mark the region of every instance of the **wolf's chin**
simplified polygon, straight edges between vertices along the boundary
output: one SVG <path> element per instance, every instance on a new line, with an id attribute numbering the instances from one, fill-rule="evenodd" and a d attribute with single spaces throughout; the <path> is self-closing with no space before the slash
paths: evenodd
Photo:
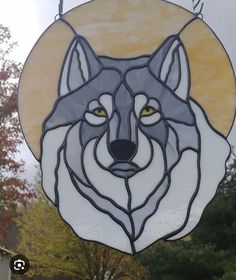
<path id="1" fill-rule="evenodd" d="M 137 165 L 131 162 L 114 162 L 113 164 L 109 166 L 109 169 L 113 175 L 118 177 L 125 178 L 129 178 L 135 175 L 140 169 Z"/>
<path id="2" fill-rule="evenodd" d="M 113 175 L 121 178 L 128 179 L 133 176 L 137 173 L 136 170 L 129 169 L 125 170 L 123 170 L 115 169 L 111 171 Z"/>

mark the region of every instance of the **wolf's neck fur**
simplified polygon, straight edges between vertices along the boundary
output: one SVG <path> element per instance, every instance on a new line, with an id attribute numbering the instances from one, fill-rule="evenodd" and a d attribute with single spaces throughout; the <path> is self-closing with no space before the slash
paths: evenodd
<path id="1" fill-rule="evenodd" d="M 160 184 L 153 193 L 143 204 L 138 207 L 130 210 L 128 206 L 127 209 L 122 208 L 113 201 L 107 197 L 99 195 L 94 189 L 86 187 L 80 182 L 71 174 L 71 179 L 75 184 L 78 191 L 81 195 L 90 201 L 94 207 L 103 212 L 108 214 L 112 219 L 120 224 L 125 231 L 129 238 L 133 240 L 136 239 L 145 223 L 150 216 L 157 210 L 159 203 L 168 190 L 170 182 L 167 176 Z M 132 223 L 136 224 L 135 225 L 135 229 L 132 228 Z M 132 199 L 130 196 L 130 200 Z M 125 185 L 125 179 L 124 182 Z"/>

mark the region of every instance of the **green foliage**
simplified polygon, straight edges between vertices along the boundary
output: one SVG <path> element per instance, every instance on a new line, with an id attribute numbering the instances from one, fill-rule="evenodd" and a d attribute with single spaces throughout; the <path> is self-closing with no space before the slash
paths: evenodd
<path id="1" fill-rule="evenodd" d="M 17 84 L 20 74 L 22 66 L 9 58 L 9 55 L 17 43 L 11 42 L 11 35 L 8 28 L 0 25 L 0 243 L 6 245 L 7 241 L 7 232 L 14 222 L 13 218 L 16 214 L 16 210 L 19 205 L 25 205 L 28 198 L 32 197 L 34 194 L 29 188 L 25 180 L 23 180 L 21 175 L 24 171 L 24 162 L 16 160 L 16 156 L 19 146 L 22 142 L 23 138 L 21 132 L 17 112 Z"/>
<path id="2" fill-rule="evenodd" d="M 224 275 L 220 280 L 236 280 L 236 271 L 234 272 L 230 272 Z"/>
<path id="3" fill-rule="evenodd" d="M 225 256 L 224 252 L 216 252 L 214 246 L 198 244 L 191 241 L 178 241 L 180 242 L 168 243 L 162 243 L 153 247 L 142 253 L 136 257 L 138 262 L 147 267 L 150 273 L 150 279 L 171 280 L 182 280 L 186 279 L 197 280 L 212 280 L 216 277 L 221 277 L 224 273 L 222 267 L 222 263 Z"/>
<path id="4" fill-rule="evenodd" d="M 224 181 L 219 186 L 217 194 L 215 198 L 205 211 L 201 220 L 200 226 L 194 231 L 192 236 L 194 240 L 197 240 L 205 244 L 210 243 L 215 245 L 217 249 L 222 250 L 228 250 L 235 254 L 236 254 L 236 162 L 234 161 L 228 168 L 227 175 Z"/>
<path id="5" fill-rule="evenodd" d="M 20 234 L 19 251 L 28 257 L 31 262 L 31 269 L 28 275 L 31 276 L 45 277 L 59 279 L 59 277 L 69 280 L 95 280 L 113 279 L 132 280 L 136 280 L 140 279 L 144 280 L 143 272 L 144 270 L 142 266 L 136 265 L 131 257 L 96 243 L 83 241 L 78 238 L 72 231 L 61 219 L 58 214 L 56 209 L 50 203 L 43 193 L 39 193 L 39 199 L 34 202 L 23 216 L 18 222 L 20 230 Z"/>

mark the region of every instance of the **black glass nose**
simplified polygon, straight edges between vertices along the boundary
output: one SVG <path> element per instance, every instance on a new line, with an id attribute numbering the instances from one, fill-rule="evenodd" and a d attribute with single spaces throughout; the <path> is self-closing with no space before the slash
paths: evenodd
<path id="1" fill-rule="evenodd" d="M 114 159 L 119 160 L 128 160 L 134 155 L 136 148 L 136 144 L 130 141 L 126 140 L 114 140 L 110 145 L 110 151 Z"/>

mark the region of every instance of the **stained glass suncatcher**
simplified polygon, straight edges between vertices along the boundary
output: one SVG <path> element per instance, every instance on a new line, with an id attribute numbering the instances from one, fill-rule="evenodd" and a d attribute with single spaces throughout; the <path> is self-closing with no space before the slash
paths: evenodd
<path id="1" fill-rule="evenodd" d="M 20 109 L 26 136 L 33 149 L 40 142 L 40 159 L 42 171 L 44 191 L 58 209 L 61 216 L 73 229 L 82 238 L 99 242 L 130 254 L 138 252 L 160 239 L 169 240 L 178 239 L 190 233 L 198 223 L 204 209 L 213 197 L 217 187 L 225 173 L 225 164 L 230 152 L 227 135 L 233 120 L 234 102 L 227 108 L 226 119 L 221 124 L 212 112 L 211 105 L 204 101 L 203 90 L 211 98 L 218 98 L 222 93 L 215 93 L 216 87 L 214 77 L 218 65 L 224 67 L 226 75 L 222 82 L 228 90 L 225 98 L 234 100 L 235 87 L 232 69 L 223 48 L 207 26 L 191 14 L 176 6 L 164 1 L 150 1 L 149 5 L 132 1 L 119 1 L 98 0 L 73 10 L 49 28 L 36 45 L 29 58 L 24 70 L 20 87 Z M 30 98 L 39 98 L 44 105 L 49 100 L 48 112 L 43 109 L 38 112 L 34 122 L 29 125 L 23 112 L 28 109 L 24 102 L 32 87 L 29 83 L 33 62 L 48 43 L 52 45 L 51 60 L 43 63 L 55 65 L 51 76 L 44 77 L 51 71 L 42 72 L 43 78 L 35 77 L 38 95 Z M 211 44 L 219 54 L 214 66 L 208 65 L 206 54 L 200 51 L 209 35 Z M 146 27 L 142 17 L 152 18 L 152 24 L 163 28 L 148 31 L 148 44 L 143 42 L 144 34 L 139 31 Z M 93 11 L 94 25 L 79 25 L 77 19 L 87 21 L 79 16 Z M 42 79 L 57 86 L 52 94 L 50 89 L 45 101 L 42 97 L 44 93 Z M 105 18 L 104 6 L 112 14 L 121 15 L 115 29 L 112 18 Z M 112 41 L 96 37 L 99 32 L 105 32 L 109 36 L 103 28 L 106 24 L 110 30 Z M 163 12 L 167 16 L 176 10 L 176 18 L 172 25 L 169 18 L 163 18 Z M 191 30 L 195 29 L 203 30 L 193 41 Z M 211 73 L 209 80 L 205 84 L 203 69 Z M 42 129 L 36 130 L 40 119 L 43 124 Z M 122 21 L 128 18 L 125 30 Z M 126 31 L 130 36 L 124 44 Z M 58 30 L 63 38 L 58 39 Z M 200 56 L 204 57 L 202 66 Z M 131 13 L 136 15 L 132 20 Z M 133 34 L 129 33 L 132 26 Z"/>

